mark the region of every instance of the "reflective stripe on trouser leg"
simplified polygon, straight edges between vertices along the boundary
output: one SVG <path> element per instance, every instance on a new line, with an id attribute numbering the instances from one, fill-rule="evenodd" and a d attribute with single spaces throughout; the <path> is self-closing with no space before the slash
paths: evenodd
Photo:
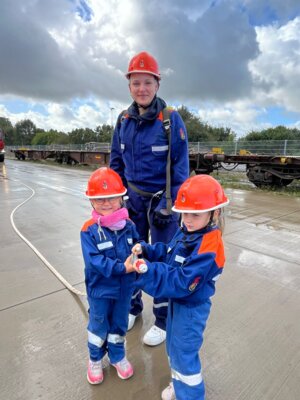
<path id="1" fill-rule="evenodd" d="M 107 341 L 108 355 L 111 363 L 115 364 L 123 359 L 125 355 L 125 338 L 127 330 L 128 324 L 128 317 L 130 305 L 131 291 L 128 291 L 127 295 L 123 294 L 121 298 L 114 300 L 113 305 L 110 316 L 110 327 L 109 332 L 107 337 Z"/>
<path id="2" fill-rule="evenodd" d="M 155 325 L 161 329 L 166 330 L 166 323 L 168 308 L 168 299 L 166 298 L 154 298 L 153 301 L 153 313 L 155 317 Z"/>
<path id="3" fill-rule="evenodd" d="M 199 351 L 203 341 L 203 334 L 209 314 L 211 304 L 209 300 L 206 302 L 198 305 L 186 304 L 181 304 L 171 301 L 168 319 L 167 334 L 167 350 L 170 362 L 173 383 L 177 400 L 205 400 L 205 391 L 204 382 L 201 373 L 201 364 L 199 356 Z"/>
<path id="4" fill-rule="evenodd" d="M 124 343 L 125 339 L 125 337 L 117 334 L 108 334 L 107 339 L 108 343 L 116 344 L 120 343 Z"/>
<path id="5" fill-rule="evenodd" d="M 105 341 L 100 337 L 89 331 L 88 332 L 88 342 L 93 345 L 97 347 L 101 348 Z"/>
<path id="6" fill-rule="evenodd" d="M 90 359 L 94 361 L 98 361 L 102 359 L 105 354 L 106 350 L 105 351 L 106 345 L 106 340 L 88 330 L 88 344 Z"/>
<path id="7" fill-rule="evenodd" d="M 178 372 L 173 369 L 171 369 L 171 373 L 172 379 L 174 379 L 183 383 L 189 386 L 193 386 L 200 385 L 202 382 L 202 375 L 200 371 L 199 373 L 192 375 L 185 375 Z"/>
<path id="8" fill-rule="evenodd" d="M 110 299 L 94 299 L 88 298 L 89 304 L 89 318 L 87 330 L 88 330 L 88 345 L 90 357 L 91 360 L 96 361 L 102 359 L 105 354 L 106 350 L 106 339 L 108 332 L 108 322 L 107 317 L 110 305 Z"/>

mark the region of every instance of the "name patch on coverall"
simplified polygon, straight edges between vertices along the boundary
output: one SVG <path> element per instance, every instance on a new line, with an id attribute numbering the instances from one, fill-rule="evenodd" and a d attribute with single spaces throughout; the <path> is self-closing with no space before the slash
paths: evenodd
<path id="1" fill-rule="evenodd" d="M 106 241 L 108 242 L 104 242 L 97 244 L 97 246 L 99 250 L 103 250 L 108 249 L 113 247 L 113 245 L 112 241 Z"/>

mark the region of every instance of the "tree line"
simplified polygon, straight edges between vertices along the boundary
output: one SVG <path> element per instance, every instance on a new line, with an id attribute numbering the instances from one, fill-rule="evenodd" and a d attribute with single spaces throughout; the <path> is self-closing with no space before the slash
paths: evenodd
<path id="1" fill-rule="evenodd" d="M 114 129 L 111 125 L 105 124 L 97 126 L 95 129 L 85 128 L 81 128 L 75 129 L 67 133 L 51 129 L 48 131 L 37 127 L 29 118 L 18 122 L 14 126 L 8 118 L 0 117 L 0 127 L 5 134 L 5 139 L 6 145 L 39 145 L 62 144 L 83 144 L 91 142 L 97 142 L 110 143 Z M 204 122 L 197 116 L 191 113 L 184 105 L 177 110 L 180 114 L 186 126 L 188 134 L 188 138 L 190 142 L 208 141 L 235 141 L 237 137 L 236 133 L 227 127 L 214 127 Z M 252 131 L 237 140 L 241 141 L 274 140 L 300 140 L 300 130 L 295 128 L 289 128 L 282 126 L 278 126 L 274 128 L 270 128 L 260 131 Z"/>

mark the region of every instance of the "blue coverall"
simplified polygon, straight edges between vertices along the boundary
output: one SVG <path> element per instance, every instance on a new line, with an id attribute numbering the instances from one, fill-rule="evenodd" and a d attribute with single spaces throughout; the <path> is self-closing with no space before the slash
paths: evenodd
<path id="1" fill-rule="evenodd" d="M 179 229 L 169 244 L 157 243 L 151 246 L 142 241 L 143 258 L 147 260 L 148 272 L 139 275 L 136 285 L 152 296 L 164 296 L 169 298 L 169 305 L 167 323 L 167 340 L 166 347 L 176 396 L 176 400 L 204 400 L 205 396 L 204 383 L 201 372 L 201 364 L 199 356 L 199 352 L 203 339 L 203 334 L 210 311 L 211 303 L 210 297 L 215 293 L 215 281 L 220 277 L 225 260 L 223 243 L 220 230 L 216 227 L 207 227 L 199 231 L 189 232 L 184 227 Z"/>
<path id="2" fill-rule="evenodd" d="M 81 242 L 82 252 L 85 264 L 85 279 L 89 308 L 88 337 L 88 345 L 91 361 L 100 361 L 107 351 L 111 363 L 115 364 L 124 358 L 125 354 L 124 342 L 128 324 L 128 317 L 130 306 L 130 302 L 133 291 L 133 284 L 136 278 L 136 273 L 126 274 L 124 262 L 131 253 L 131 249 L 138 239 L 138 234 L 134 225 L 130 220 L 126 221 L 126 226 L 121 230 L 112 232 L 109 228 L 99 227 L 92 218 L 84 224 L 81 230 Z"/>
<path id="3" fill-rule="evenodd" d="M 174 203 L 179 188 L 189 175 L 188 143 L 186 130 L 183 122 L 178 112 L 172 111 L 170 115 L 171 129 L 171 143 L 169 144 L 167 135 L 163 125 L 162 110 L 166 107 L 166 103 L 156 96 L 145 114 L 139 115 L 137 104 L 134 102 L 128 109 L 125 117 L 119 117 L 113 136 L 110 160 L 110 167 L 121 175 L 124 184 L 128 189 L 128 196 L 127 207 L 131 218 L 135 223 L 141 239 L 148 242 L 150 229 L 151 243 L 170 241 L 178 228 L 178 215 L 174 213 L 167 216 L 162 215 L 159 211 L 167 208 L 165 195 L 166 183 L 166 172 L 168 149 L 171 144 L 171 196 Z M 165 330 L 166 326 L 167 307 L 168 303 L 166 298 L 159 298 L 154 298 L 153 312 L 156 318 L 155 325 Z M 130 314 L 137 315 L 144 309 L 140 290 L 134 293 L 132 300 Z M 132 188 L 131 184 L 140 191 L 145 193 L 138 192 Z"/>

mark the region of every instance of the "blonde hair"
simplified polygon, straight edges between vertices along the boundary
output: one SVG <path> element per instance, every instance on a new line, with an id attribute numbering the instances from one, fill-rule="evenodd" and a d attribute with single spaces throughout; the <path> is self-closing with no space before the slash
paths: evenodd
<path id="1" fill-rule="evenodd" d="M 222 234 L 224 233 L 225 227 L 225 215 L 224 208 L 221 208 L 214 211 L 213 219 L 213 223 L 219 228 Z"/>

